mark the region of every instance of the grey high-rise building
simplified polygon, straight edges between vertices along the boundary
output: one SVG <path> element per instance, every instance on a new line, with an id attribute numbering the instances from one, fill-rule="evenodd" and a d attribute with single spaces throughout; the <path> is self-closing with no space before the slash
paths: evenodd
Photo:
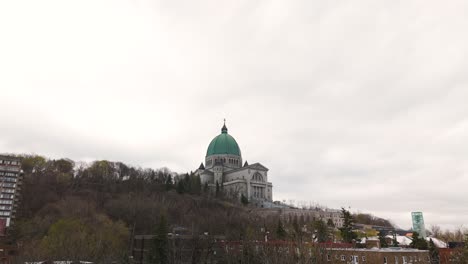
<path id="1" fill-rule="evenodd" d="M 0 225 L 3 225 L 2 228 L 10 226 L 12 222 L 15 217 L 17 207 L 19 202 L 20 194 L 20 188 L 22 177 L 22 173 L 20 159 L 16 157 L 4 155 L 0 155 Z"/>

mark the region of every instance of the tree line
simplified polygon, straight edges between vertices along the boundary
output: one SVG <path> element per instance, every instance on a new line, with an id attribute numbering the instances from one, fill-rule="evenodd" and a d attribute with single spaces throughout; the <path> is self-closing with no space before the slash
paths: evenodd
<path id="1" fill-rule="evenodd" d="M 260 263 L 252 252 L 255 245 L 248 241 L 261 241 L 265 239 L 293 242 L 297 245 L 305 245 L 310 242 L 344 241 L 350 243 L 358 237 L 352 226 L 356 221 L 355 216 L 342 208 L 345 225 L 338 230 L 332 222 L 319 219 L 303 219 L 295 217 L 289 221 L 283 221 L 280 215 L 263 217 L 249 207 L 247 197 L 234 198 L 224 195 L 222 185 L 213 190 L 202 184 L 200 178 L 192 173 L 179 174 L 165 168 L 155 170 L 135 167 L 122 163 L 103 160 L 86 163 L 81 163 L 66 159 L 49 159 L 36 155 L 20 155 L 24 174 L 21 189 L 21 199 L 13 226 L 9 230 L 8 242 L 19 246 L 19 253 L 16 259 L 18 263 L 43 260 L 84 260 L 99 263 L 109 262 L 128 263 L 134 236 L 152 234 L 156 235 L 151 252 L 160 252 L 148 257 L 154 258 L 152 263 L 164 263 L 156 260 L 167 257 L 167 234 L 175 227 L 186 227 L 194 234 L 193 255 L 195 259 L 210 256 L 212 244 L 200 238 L 207 234 L 210 238 L 221 237 L 227 241 L 240 241 L 246 249 L 243 254 L 232 256 L 243 263 Z M 266 257 L 275 255 L 277 261 L 282 258 L 265 248 L 262 254 Z M 293 263 L 284 261 L 279 263 Z"/>

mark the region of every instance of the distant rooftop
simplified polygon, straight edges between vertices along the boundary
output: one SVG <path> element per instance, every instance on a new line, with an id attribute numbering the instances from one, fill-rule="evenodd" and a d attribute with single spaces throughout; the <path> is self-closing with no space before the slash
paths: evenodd
<path id="1" fill-rule="evenodd" d="M 410 248 L 395 247 L 383 248 L 378 248 L 374 247 L 376 248 L 369 248 L 371 249 L 363 248 L 332 248 L 329 250 L 339 250 L 344 251 L 342 250 L 350 251 L 369 252 L 415 252 L 426 252 L 429 250 L 421 250 Z"/>

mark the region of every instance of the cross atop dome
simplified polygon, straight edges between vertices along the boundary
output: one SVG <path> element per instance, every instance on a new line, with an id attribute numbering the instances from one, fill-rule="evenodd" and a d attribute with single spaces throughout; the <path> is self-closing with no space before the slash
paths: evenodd
<path id="1" fill-rule="evenodd" d="M 222 128 L 221 131 L 223 133 L 227 133 L 228 131 L 228 130 L 225 123 L 226 123 L 226 119 L 224 119 L 224 123 Z"/>

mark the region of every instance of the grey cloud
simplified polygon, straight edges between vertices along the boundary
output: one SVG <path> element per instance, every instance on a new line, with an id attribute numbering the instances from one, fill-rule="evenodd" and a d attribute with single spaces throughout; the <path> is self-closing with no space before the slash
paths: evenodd
<path id="1" fill-rule="evenodd" d="M 223 117 L 227 118 L 229 130 L 240 144 L 244 159 L 261 162 L 269 167 L 275 198 L 312 201 L 333 207 L 347 206 L 393 219 L 400 226 L 409 227 L 411 210 L 424 210 L 427 225 L 439 223 L 445 227 L 456 227 L 468 222 L 463 186 L 468 184 L 466 99 L 468 40 L 465 33 L 468 23 L 464 10 L 468 7 L 464 1 L 440 3 L 397 1 L 388 2 L 364 1 L 359 3 L 298 1 L 291 2 L 277 1 L 262 2 L 242 1 L 221 4 L 217 1 L 156 1 L 144 0 L 109 3 L 104 1 L 56 2 L 52 1 L 30 2 L 31 11 L 12 1 L 0 2 L 0 30 L 6 40 L 0 43 L 0 129 L 0 147 L 6 152 L 34 152 L 55 157 L 65 156 L 75 159 L 112 159 L 150 167 L 168 166 L 180 172 L 193 170 L 203 160 L 208 143 L 219 131 Z"/>

